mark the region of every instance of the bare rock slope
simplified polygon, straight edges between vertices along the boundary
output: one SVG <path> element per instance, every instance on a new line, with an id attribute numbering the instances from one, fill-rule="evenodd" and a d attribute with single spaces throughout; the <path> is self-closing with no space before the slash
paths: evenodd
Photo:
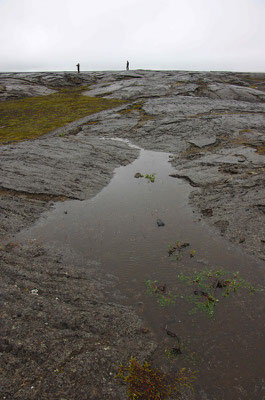
<path id="1" fill-rule="evenodd" d="M 175 176 L 187 180 L 194 188 L 190 200 L 193 207 L 222 234 L 259 258 L 264 258 L 265 239 L 263 230 L 265 223 L 265 158 L 264 153 L 265 113 L 265 75 L 221 72 L 138 71 L 132 72 L 50 73 L 0 73 L 0 101 L 52 93 L 60 87 L 86 85 L 86 95 L 127 100 L 125 105 L 89 116 L 35 140 L 0 146 L 0 234 L 3 242 L 10 242 L 1 246 L 1 328 L 0 351 L 3 360 L 1 364 L 0 393 L 2 399 L 125 399 L 125 391 L 113 377 L 120 362 L 127 359 L 132 354 L 143 360 L 150 356 L 156 345 L 146 331 L 143 323 L 131 308 L 108 302 L 103 293 L 108 286 L 111 290 L 113 277 L 102 277 L 96 268 L 82 260 L 41 248 L 35 243 L 17 247 L 12 244 L 11 235 L 31 224 L 56 201 L 62 201 L 70 198 L 82 200 L 92 196 L 109 182 L 116 166 L 128 164 L 137 157 L 139 151 L 119 142 L 103 142 L 102 137 L 124 138 L 144 148 L 173 153 L 172 164 L 176 170 Z"/>

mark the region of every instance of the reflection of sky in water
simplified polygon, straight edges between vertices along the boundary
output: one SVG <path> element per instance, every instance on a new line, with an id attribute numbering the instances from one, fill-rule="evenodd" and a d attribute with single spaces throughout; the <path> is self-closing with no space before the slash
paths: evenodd
<path id="1" fill-rule="evenodd" d="M 139 158 L 126 167 L 117 168 L 114 176 L 109 185 L 93 198 L 86 201 L 69 201 L 57 204 L 53 210 L 47 213 L 29 230 L 21 233 L 18 237 L 23 239 L 34 238 L 41 242 L 55 244 L 60 247 L 67 247 L 94 261 L 99 261 L 102 269 L 115 273 L 119 278 L 119 288 L 127 294 L 129 303 L 135 304 L 140 301 L 144 302 L 143 314 L 158 336 L 162 339 L 161 326 L 165 321 L 165 313 L 161 313 L 152 299 L 146 299 L 143 282 L 147 279 L 157 279 L 168 284 L 174 281 L 177 273 L 189 271 L 194 268 L 200 269 L 206 264 L 234 271 L 241 270 L 244 278 L 257 283 L 263 278 L 261 265 L 219 236 L 215 230 L 204 225 L 187 205 L 191 188 L 187 183 L 168 176 L 175 171 L 168 162 L 169 154 L 141 150 Z M 205 353 L 207 373 L 201 377 L 201 382 L 212 391 L 216 390 L 218 385 L 213 389 L 213 381 L 218 374 L 223 376 L 220 380 L 220 394 L 226 384 L 229 389 L 229 400 L 238 399 L 230 390 L 234 384 L 233 379 L 248 383 L 246 363 L 252 368 L 251 379 L 258 379 L 262 370 L 262 349 L 260 306 L 253 295 L 251 307 L 256 309 L 256 317 L 242 319 L 234 305 L 228 301 L 229 308 L 223 308 L 218 321 L 214 324 L 198 319 L 193 339 L 195 345 Z M 194 332 L 194 328 L 189 317 L 169 310 L 167 314 L 167 321 L 186 336 L 188 332 Z M 178 240 L 191 243 L 189 248 L 184 253 L 179 263 L 170 261 L 167 252 L 169 243 L 173 244 Z M 155 174 L 155 182 L 151 183 L 145 178 L 133 178 L 136 172 Z M 232 366 L 239 365 L 234 371 L 227 374 L 227 363 L 229 359 Z M 158 227 L 156 222 L 158 218 L 165 222 L 165 227 Z M 189 251 L 196 249 L 196 257 L 190 259 Z M 208 372 L 209 364 L 214 366 L 215 372 Z M 186 321 L 180 327 L 179 320 Z M 198 259 L 204 259 L 203 263 L 199 263 Z M 217 348 L 220 356 L 216 357 Z M 230 317 L 230 325 L 226 322 Z"/>
<path id="2" fill-rule="evenodd" d="M 183 181 L 168 176 L 175 171 L 168 162 L 169 154 L 150 151 L 141 150 L 139 158 L 126 167 L 117 168 L 115 175 L 108 186 L 92 199 L 85 201 L 70 201 L 56 204 L 55 209 L 45 214 L 34 227 L 20 235 L 24 238 L 35 238 L 41 241 L 70 247 L 92 260 L 98 260 L 115 270 L 122 266 L 123 274 L 130 275 L 130 269 L 141 271 L 148 269 L 148 264 L 152 264 L 152 271 L 160 269 L 162 260 L 167 256 L 168 245 L 177 241 L 188 241 L 200 256 L 210 263 L 232 268 L 236 268 L 234 263 L 242 265 L 246 264 L 245 256 L 230 245 L 231 249 L 228 248 L 229 244 L 212 230 L 198 220 L 187 205 L 191 187 Z M 133 178 L 136 172 L 155 174 L 155 182 L 151 183 L 145 178 Z M 156 222 L 159 217 L 166 225 L 159 229 Z"/>

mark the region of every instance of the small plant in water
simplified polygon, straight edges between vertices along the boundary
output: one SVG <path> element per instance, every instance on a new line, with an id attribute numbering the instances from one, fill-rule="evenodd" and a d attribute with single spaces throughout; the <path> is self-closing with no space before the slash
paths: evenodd
<path id="1" fill-rule="evenodd" d="M 169 244 L 168 249 L 168 255 L 169 257 L 173 255 L 174 253 L 174 259 L 178 261 L 181 256 L 181 251 L 185 248 L 189 246 L 190 244 L 185 242 L 177 241 L 176 244 L 172 245 L 173 244 Z"/>
<path id="2" fill-rule="evenodd" d="M 175 359 L 179 357 L 182 353 L 181 348 L 180 350 L 180 346 L 176 346 L 166 350 L 165 352 L 168 359 L 173 359 L 171 358 Z"/>
<path id="3" fill-rule="evenodd" d="M 145 178 L 149 180 L 149 182 L 154 183 L 155 179 L 155 174 L 147 174 L 146 173 Z"/>
<path id="4" fill-rule="evenodd" d="M 193 258 L 196 252 L 195 250 L 191 250 L 190 253 L 190 257 Z"/>
<path id="5" fill-rule="evenodd" d="M 210 317 L 213 317 L 215 306 L 220 302 L 219 294 L 222 294 L 223 297 L 227 297 L 232 293 L 238 292 L 236 291 L 241 288 L 247 289 L 250 293 L 254 293 L 256 289 L 246 281 L 240 278 L 238 272 L 233 274 L 227 272 L 223 270 L 218 270 L 214 271 L 210 270 L 205 270 L 188 275 L 182 273 L 177 276 L 177 278 L 188 286 L 192 287 L 192 294 L 185 298 L 186 300 L 194 305 L 194 307 L 191 313 L 195 313 L 199 310 L 205 313 Z"/>
<path id="6" fill-rule="evenodd" d="M 247 289 L 252 295 L 256 290 L 254 287 L 243 279 L 240 278 L 238 272 L 233 274 L 222 270 L 213 271 L 211 270 L 204 270 L 199 272 L 195 272 L 189 275 L 181 274 L 177 275 L 178 280 L 191 288 L 192 292 L 190 295 L 186 296 L 182 294 L 175 295 L 171 292 L 167 290 L 165 285 L 159 285 L 158 281 L 147 280 L 145 283 L 147 287 L 148 294 L 155 295 L 159 304 L 163 307 L 175 304 L 177 298 L 184 299 L 195 306 L 194 307 L 189 314 L 193 314 L 198 311 L 202 311 L 209 317 L 213 317 L 216 305 L 220 302 L 221 298 L 220 296 L 225 297 L 229 296 L 229 295 L 238 291 L 238 289 Z"/>
<path id="7" fill-rule="evenodd" d="M 138 172 L 133 176 L 136 178 L 143 178 L 143 177 L 147 179 L 148 179 L 149 182 L 154 183 L 155 179 L 155 174 L 146 174 L 144 175 L 139 172 Z"/>
<path id="8" fill-rule="evenodd" d="M 182 389 L 187 388 L 193 390 L 193 383 L 196 378 L 195 375 L 196 373 L 184 368 L 176 372 L 166 373 L 159 369 L 153 367 L 147 362 L 141 364 L 133 358 L 131 358 L 128 366 L 121 364 L 118 371 L 117 377 L 122 379 L 127 384 L 127 392 L 129 399 L 154 400 L 160 400 L 165 399 L 172 395 L 176 395 L 175 399 L 180 399 L 181 395 Z"/>
<path id="9" fill-rule="evenodd" d="M 173 296 L 171 292 L 167 292 L 166 286 L 164 285 L 158 285 L 158 281 L 154 281 L 148 280 L 145 283 L 145 284 L 147 288 L 147 293 L 150 295 L 155 295 L 160 306 L 164 307 L 175 303 L 177 296 Z"/>

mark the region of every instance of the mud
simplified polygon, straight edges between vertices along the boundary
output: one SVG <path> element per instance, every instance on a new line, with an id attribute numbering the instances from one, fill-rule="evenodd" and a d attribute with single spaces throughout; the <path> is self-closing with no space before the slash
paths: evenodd
<path id="1" fill-rule="evenodd" d="M 56 201 L 71 199 L 85 200 L 92 197 L 108 184 L 116 167 L 129 164 L 138 157 L 139 151 L 123 142 L 102 140 L 102 137 L 124 138 L 146 149 L 164 151 L 172 154 L 171 162 L 176 170 L 175 176 L 188 181 L 194 189 L 190 196 L 190 203 L 194 209 L 196 217 L 215 227 L 218 233 L 258 258 L 264 259 L 265 187 L 264 168 L 265 74 L 256 74 L 161 71 L 133 71 L 127 72 L 58 73 L 32 73 L 0 74 L 0 97 L 2 101 L 28 96 L 45 95 L 62 87 L 85 85 L 87 95 L 128 100 L 126 105 L 89 116 L 35 140 L 0 146 L 0 182 L 1 292 L 1 338 L 0 347 L 1 361 L 0 395 L 4 399 L 126 399 L 125 389 L 114 377 L 120 362 L 126 362 L 132 354 L 141 361 L 151 359 L 157 345 L 146 325 L 133 308 L 108 301 L 108 296 L 113 290 L 117 277 L 100 273 L 98 266 L 67 250 L 60 252 L 55 248 L 41 246 L 35 242 L 17 246 L 12 235 L 33 224 L 43 212 L 50 209 Z M 195 398 L 204 399 L 206 395 L 202 392 Z"/>

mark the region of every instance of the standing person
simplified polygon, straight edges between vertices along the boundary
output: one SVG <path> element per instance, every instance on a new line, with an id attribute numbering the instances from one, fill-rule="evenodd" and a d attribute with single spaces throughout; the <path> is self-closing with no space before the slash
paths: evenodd
<path id="1" fill-rule="evenodd" d="M 129 61 L 127 61 L 126 65 L 126 69 L 128 72 L 129 68 Z"/>
<path id="2" fill-rule="evenodd" d="M 80 64 L 79 63 L 76 65 L 77 67 L 78 74 L 80 71 Z"/>

